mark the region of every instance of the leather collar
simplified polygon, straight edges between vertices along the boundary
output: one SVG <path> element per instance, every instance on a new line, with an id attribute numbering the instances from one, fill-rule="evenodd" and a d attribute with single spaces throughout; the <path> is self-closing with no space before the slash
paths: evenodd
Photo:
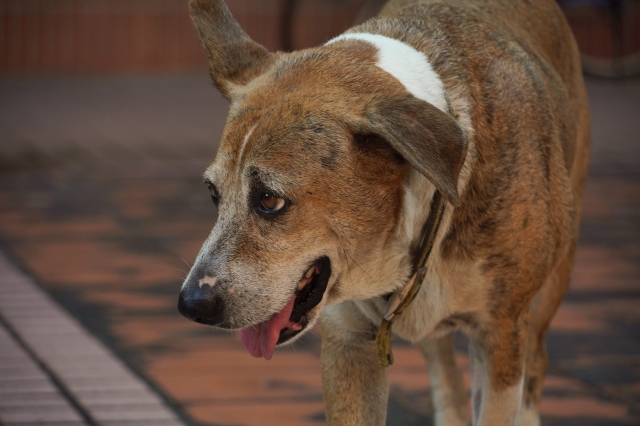
<path id="1" fill-rule="evenodd" d="M 406 308 L 414 299 L 420 288 L 427 272 L 426 265 L 430 255 L 445 211 L 446 203 L 440 192 L 437 188 L 431 201 L 430 212 L 426 223 L 423 228 L 418 253 L 414 261 L 412 277 L 402 288 L 392 293 L 388 298 L 384 316 L 376 337 L 378 357 L 379 364 L 384 368 L 394 364 L 394 360 L 391 345 L 391 327 L 393 322 Z M 445 94 L 449 114 L 458 119 L 448 98 Z"/>
<path id="2" fill-rule="evenodd" d="M 414 263 L 412 276 L 407 283 L 402 288 L 391 294 L 387 302 L 386 310 L 376 338 L 378 353 L 378 359 L 381 366 L 386 367 L 393 364 L 394 360 L 391 347 L 391 327 L 393 322 L 405 309 L 414 299 L 420 288 L 427 272 L 426 264 L 430 255 L 439 229 L 446 205 L 445 201 L 440 192 L 436 190 L 432 199 L 431 204 L 430 213 L 422 233 L 421 243 Z"/>

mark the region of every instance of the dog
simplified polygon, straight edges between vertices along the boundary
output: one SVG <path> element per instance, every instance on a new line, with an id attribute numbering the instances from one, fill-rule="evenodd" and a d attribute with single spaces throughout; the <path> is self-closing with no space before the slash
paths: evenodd
<path id="1" fill-rule="evenodd" d="M 545 334 L 568 286 L 578 237 L 580 205 L 590 150 L 589 112 L 577 47 L 567 23 L 554 0 L 486 0 L 390 1 L 378 16 L 317 47 L 288 53 L 271 53 L 248 37 L 221 0 L 190 0 L 190 13 L 205 50 L 213 82 L 231 104 L 217 157 L 203 174 L 219 216 L 183 285 L 178 304 L 180 312 L 193 321 L 226 329 L 241 329 L 241 340 L 253 356 L 271 359 L 275 347 L 293 342 L 320 321 L 322 328 L 321 364 L 328 425 L 384 425 L 389 385 L 378 359 L 376 337 L 390 298 L 408 285 L 436 194 L 445 202 L 440 223 L 416 298 L 393 321 L 394 334 L 417 345 L 428 361 L 436 425 L 539 425 L 538 409 L 547 362 Z M 461 376 L 455 364 L 452 333 L 459 329 L 469 337 L 471 411 Z"/>

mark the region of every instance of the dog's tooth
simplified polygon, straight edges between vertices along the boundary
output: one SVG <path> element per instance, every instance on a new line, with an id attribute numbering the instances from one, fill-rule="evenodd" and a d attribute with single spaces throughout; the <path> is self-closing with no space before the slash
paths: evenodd
<path id="1" fill-rule="evenodd" d="M 312 276 L 316 269 L 316 265 L 315 264 L 306 272 L 305 277 L 306 278 L 310 278 Z"/>
<path id="2" fill-rule="evenodd" d="M 297 290 L 299 291 L 303 289 L 310 281 L 311 283 L 311 278 L 316 271 L 317 270 L 317 266 L 315 263 L 305 274 L 303 278 L 300 281 L 297 286 Z"/>
<path id="3" fill-rule="evenodd" d="M 310 281 L 309 279 L 303 278 L 299 283 L 297 286 L 297 290 L 299 291 L 303 289 Z"/>

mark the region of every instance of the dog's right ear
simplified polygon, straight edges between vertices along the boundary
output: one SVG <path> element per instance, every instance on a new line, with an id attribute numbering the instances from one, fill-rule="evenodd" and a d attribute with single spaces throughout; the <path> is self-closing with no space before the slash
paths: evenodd
<path id="1" fill-rule="evenodd" d="M 458 179 L 467 154 L 468 140 L 462 129 L 451 115 L 440 110 L 431 104 L 407 93 L 397 95 L 387 96 L 372 100 L 366 107 L 362 117 L 347 124 L 354 135 L 376 135 L 386 141 L 394 150 L 417 170 L 431 181 L 454 206 L 459 205 L 459 196 L 457 188 Z"/>
<path id="2" fill-rule="evenodd" d="M 223 0 L 189 0 L 189 7 L 191 17 L 208 58 L 209 69 L 214 82 L 223 95 L 228 99 L 232 98 L 235 87 L 244 85 L 261 73 L 269 62 L 272 56 L 263 46 L 251 40 L 231 14 Z"/>

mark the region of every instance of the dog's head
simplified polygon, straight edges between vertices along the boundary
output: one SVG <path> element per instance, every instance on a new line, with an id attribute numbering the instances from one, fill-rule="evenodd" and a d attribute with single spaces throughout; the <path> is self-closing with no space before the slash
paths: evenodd
<path id="1" fill-rule="evenodd" d="M 253 356 L 271 357 L 275 345 L 290 341 L 312 326 L 324 304 L 350 299 L 364 299 L 387 293 L 399 266 L 407 267 L 410 256 L 408 243 L 399 248 L 399 224 L 403 211 L 404 185 L 412 169 L 418 170 L 453 203 L 457 203 L 457 180 L 466 152 L 466 139 L 452 117 L 434 106 L 413 96 L 399 81 L 376 65 L 377 51 L 373 45 L 356 40 L 344 40 L 313 49 L 290 53 L 270 53 L 245 35 L 222 1 L 190 0 L 191 14 L 209 58 L 210 70 L 215 84 L 232 103 L 216 159 L 203 175 L 218 209 L 218 220 L 183 285 L 178 309 L 193 321 L 230 329 L 242 328 L 241 338 Z"/>

